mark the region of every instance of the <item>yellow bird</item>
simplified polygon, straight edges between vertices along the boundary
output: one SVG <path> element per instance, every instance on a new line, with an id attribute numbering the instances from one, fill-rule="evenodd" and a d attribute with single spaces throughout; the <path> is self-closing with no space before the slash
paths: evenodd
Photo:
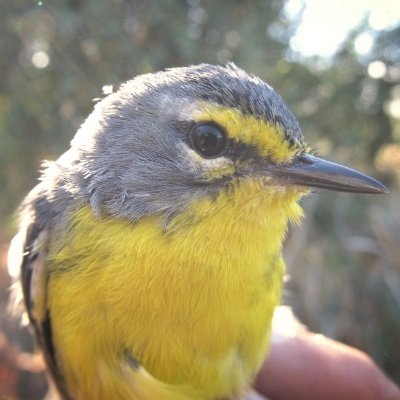
<path id="1" fill-rule="evenodd" d="M 269 345 L 272 313 L 280 300 L 284 268 L 281 250 L 288 222 L 299 222 L 302 212 L 298 202 L 312 187 L 360 193 L 385 193 L 387 189 L 375 180 L 355 171 L 319 158 L 305 143 L 297 121 L 278 94 L 266 83 L 231 64 L 225 67 L 202 64 L 138 76 L 97 104 L 72 141 L 70 149 L 56 161 L 47 164 L 39 183 L 26 198 L 22 206 L 20 229 L 11 246 L 10 261 L 21 268 L 21 283 L 26 310 L 54 381 L 62 398 L 68 400 L 195 400 L 242 399 L 265 357 Z"/>

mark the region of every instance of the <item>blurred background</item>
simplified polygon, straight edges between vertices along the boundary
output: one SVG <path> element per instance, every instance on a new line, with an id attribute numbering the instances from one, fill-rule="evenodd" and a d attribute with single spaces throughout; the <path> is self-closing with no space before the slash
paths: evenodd
<path id="1" fill-rule="evenodd" d="M 400 382 L 400 3 L 396 0 L 362 0 L 355 2 L 340 0 L 297 0 L 249 1 L 173 0 L 146 2 L 135 0 L 77 0 L 29 1 L 16 0 L 0 4 L 0 395 L 0 399 L 42 399 L 47 391 L 42 360 L 34 352 L 34 342 L 29 333 L 5 314 L 11 279 L 6 263 L 8 244 L 16 229 L 15 211 L 24 196 L 35 184 L 42 160 L 56 158 L 66 149 L 74 133 L 93 107 L 94 100 L 135 75 L 168 67 L 205 62 L 222 64 L 232 60 L 247 71 L 261 76 L 278 90 L 299 118 L 308 142 L 316 147 L 320 155 L 361 170 L 383 181 L 392 190 L 388 196 L 374 196 L 327 193 L 315 194 L 303 201 L 307 215 L 301 228 L 293 227 L 290 231 L 285 249 L 289 275 L 284 301 L 292 306 L 296 314 L 309 328 L 366 351 L 396 382 Z"/>

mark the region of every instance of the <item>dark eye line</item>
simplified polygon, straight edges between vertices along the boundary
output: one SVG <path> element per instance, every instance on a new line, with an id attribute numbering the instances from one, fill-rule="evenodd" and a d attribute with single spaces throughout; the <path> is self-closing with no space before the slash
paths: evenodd
<path id="1" fill-rule="evenodd" d="M 226 147 L 222 155 L 229 158 L 235 162 L 239 162 L 244 159 L 257 161 L 261 158 L 258 152 L 256 147 L 242 142 L 232 138 L 227 135 L 227 140 Z M 183 122 L 181 120 L 179 124 L 174 124 L 175 128 L 176 129 L 184 133 L 182 140 L 191 148 L 193 148 L 193 144 L 190 136 L 190 132 L 192 132 L 195 127 L 201 124 L 206 124 L 214 125 L 222 129 L 220 126 L 213 121 L 205 121 L 197 122 L 193 120 Z M 215 157 L 210 157 L 211 159 Z"/>

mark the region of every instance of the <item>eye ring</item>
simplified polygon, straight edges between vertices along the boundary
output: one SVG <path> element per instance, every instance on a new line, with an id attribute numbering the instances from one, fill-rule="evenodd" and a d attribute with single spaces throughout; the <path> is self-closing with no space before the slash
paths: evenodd
<path id="1" fill-rule="evenodd" d="M 227 144 L 227 136 L 223 128 L 216 124 L 211 122 L 204 122 L 198 124 L 191 130 L 190 135 L 190 140 L 192 148 L 205 158 L 214 158 L 219 156 L 223 153 L 226 148 Z"/>

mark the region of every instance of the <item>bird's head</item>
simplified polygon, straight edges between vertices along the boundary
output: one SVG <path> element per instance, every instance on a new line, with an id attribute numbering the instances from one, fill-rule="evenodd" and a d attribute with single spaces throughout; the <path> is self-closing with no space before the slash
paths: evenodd
<path id="1" fill-rule="evenodd" d="M 212 201 L 230 192 L 230 200 L 234 201 L 237 193 L 242 192 L 243 207 L 250 198 L 258 198 L 258 203 L 267 201 L 274 208 L 273 199 L 280 200 L 276 203 L 295 202 L 312 187 L 343 191 L 366 193 L 381 193 L 387 190 L 375 180 L 355 171 L 316 157 L 312 149 L 306 145 L 297 121 L 282 99 L 268 84 L 231 64 L 224 66 L 203 65 L 169 69 L 162 72 L 140 76 L 122 86 L 120 90 L 101 101 L 83 125 L 73 141 L 71 150 L 60 159 L 60 163 L 68 166 L 75 184 L 88 199 L 97 214 L 104 213 L 131 220 L 137 220 L 144 216 L 158 214 L 165 223 L 203 201 Z"/>

